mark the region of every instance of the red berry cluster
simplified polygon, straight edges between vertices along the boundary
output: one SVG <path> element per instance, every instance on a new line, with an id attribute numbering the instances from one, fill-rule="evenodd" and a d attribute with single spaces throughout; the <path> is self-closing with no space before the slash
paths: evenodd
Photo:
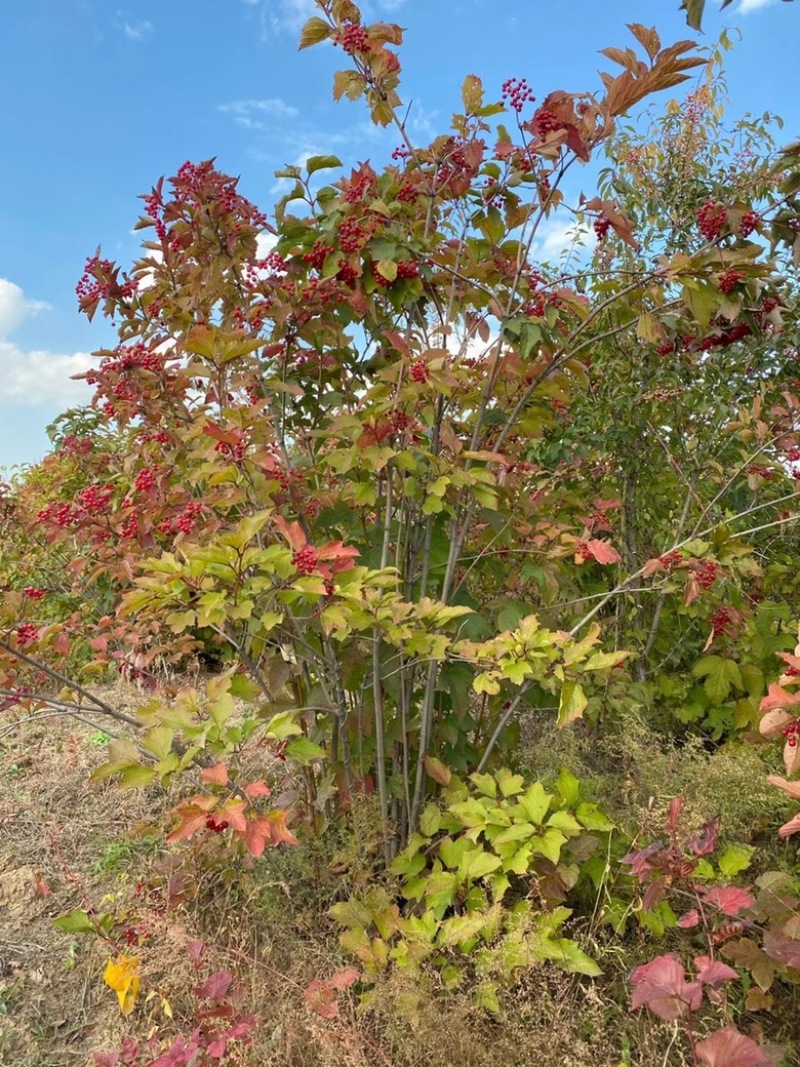
<path id="1" fill-rule="evenodd" d="M 800 736 L 800 720 L 794 720 L 793 722 L 788 724 L 782 731 L 782 735 L 785 737 L 787 745 L 792 748 L 797 747 Z"/>
<path id="2" fill-rule="evenodd" d="M 518 114 L 524 109 L 526 103 L 530 103 L 535 102 L 535 96 L 529 86 L 526 79 L 509 78 L 502 84 L 502 98 L 507 101 L 508 105 Z"/>
<path id="3" fill-rule="evenodd" d="M 138 520 L 136 514 L 131 514 L 125 521 L 120 528 L 120 537 L 131 539 L 137 535 L 138 531 Z"/>
<path id="4" fill-rule="evenodd" d="M 87 304 L 92 303 L 109 295 L 111 288 L 111 283 L 98 277 L 98 275 L 111 275 L 114 268 L 113 263 L 107 259 L 100 259 L 97 255 L 87 258 L 83 273 L 76 286 L 75 292 L 81 303 Z"/>
<path id="5" fill-rule="evenodd" d="M 338 237 L 341 248 L 344 252 L 349 253 L 360 251 L 368 236 L 358 220 L 352 217 L 347 217 L 340 222 L 337 228 Z"/>
<path id="6" fill-rule="evenodd" d="M 361 202 L 372 190 L 374 183 L 374 179 L 373 175 L 367 174 L 362 174 L 359 178 L 350 182 L 345 194 L 345 201 L 352 204 Z"/>
<path id="7" fill-rule="evenodd" d="M 35 643 L 38 639 L 38 628 L 33 624 L 29 623 L 18 626 L 16 631 L 17 643 L 19 647 L 23 648 Z"/>
<path id="8" fill-rule="evenodd" d="M 232 444 L 220 440 L 215 446 L 215 451 L 229 456 L 236 462 L 240 462 L 244 460 L 246 451 L 246 445 L 244 441 L 240 441 Z"/>
<path id="9" fill-rule="evenodd" d="M 292 561 L 293 565 L 297 568 L 301 575 L 311 575 L 316 571 L 318 564 L 318 558 L 316 550 L 312 546 L 307 544 L 293 554 Z"/>
<path id="10" fill-rule="evenodd" d="M 598 240 L 598 241 L 602 241 L 607 234 L 611 226 L 610 220 L 600 217 L 598 217 L 594 222 L 593 227 Z"/>
<path id="11" fill-rule="evenodd" d="M 403 161 L 408 157 L 409 153 L 407 146 L 401 145 L 394 148 L 391 155 L 391 159 L 394 161 Z"/>
<path id="12" fill-rule="evenodd" d="M 109 501 L 113 492 L 113 486 L 108 483 L 102 486 L 91 486 L 80 491 L 77 496 L 77 500 L 79 504 L 84 510 L 90 514 L 97 514 L 103 512 L 107 509 Z"/>
<path id="13" fill-rule="evenodd" d="M 151 468 L 143 468 L 137 475 L 134 481 L 134 488 L 141 492 L 146 492 L 155 488 L 156 482 L 156 476 L 155 471 Z"/>
<path id="14" fill-rule="evenodd" d="M 671 571 L 676 567 L 680 565 L 683 560 L 682 552 L 674 550 L 659 557 L 659 561 L 666 570 Z"/>
<path id="15" fill-rule="evenodd" d="M 744 214 L 742 218 L 740 230 L 742 237 L 747 237 L 761 226 L 762 219 L 759 213 L 751 210 Z"/>
<path id="16" fill-rule="evenodd" d="M 339 268 L 335 277 L 341 284 L 352 287 L 357 283 L 358 275 L 356 268 L 349 264 L 343 259 L 339 259 Z"/>
<path id="17" fill-rule="evenodd" d="M 579 541 L 576 547 L 576 553 L 579 558 L 580 559 L 585 562 L 594 559 L 586 541 Z"/>
<path id="18" fill-rule="evenodd" d="M 712 561 L 704 560 L 700 562 L 695 571 L 695 576 L 697 581 L 701 588 L 708 590 L 712 587 L 716 579 L 718 570 L 718 565 Z"/>
<path id="19" fill-rule="evenodd" d="M 775 296 L 768 296 L 762 301 L 761 310 L 764 313 L 768 314 L 780 306 L 780 302 Z"/>
<path id="20" fill-rule="evenodd" d="M 194 531 L 196 523 L 203 510 L 203 504 L 195 501 L 187 504 L 174 522 L 178 530 L 186 535 L 190 534 Z"/>
<path id="21" fill-rule="evenodd" d="M 723 293 L 728 294 L 734 291 L 740 282 L 745 276 L 742 272 L 730 268 L 719 275 L 717 283 L 719 290 Z"/>
<path id="22" fill-rule="evenodd" d="M 416 185 L 410 182 L 404 182 L 397 192 L 395 197 L 398 202 L 405 203 L 414 204 L 422 193 Z"/>
<path id="23" fill-rule="evenodd" d="M 548 133 L 557 131 L 563 129 L 563 124 L 551 110 L 544 108 L 539 108 L 533 116 L 532 125 L 535 134 L 540 137 L 545 137 Z"/>
<path id="24" fill-rule="evenodd" d="M 335 251 L 333 247 L 318 240 L 314 245 L 311 251 L 303 255 L 303 261 L 311 266 L 318 271 L 322 270 L 326 258 Z"/>
<path id="25" fill-rule="evenodd" d="M 352 55 L 365 52 L 369 50 L 369 38 L 367 30 L 362 26 L 352 23 L 348 23 L 341 32 L 334 37 L 334 45 L 340 45 L 348 55 Z"/>
<path id="26" fill-rule="evenodd" d="M 710 620 L 714 637 L 719 637 L 727 632 L 733 617 L 730 611 L 726 606 L 722 606 L 712 613 Z"/>
<path id="27" fill-rule="evenodd" d="M 657 352 L 658 356 L 664 356 L 671 355 L 674 351 L 675 347 L 674 342 L 667 341 L 658 347 Z"/>
<path id="28" fill-rule="evenodd" d="M 43 599 L 46 595 L 46 590 L 30 586 L 23 588 L 23 593 L 27 598 L 38 601 Z"/>
<path id="29" fill-rule="evenodd" d="M 221 819 L 217 820 L 212 814 L 208 814 L 205 821 L 206 828 L 215 833 L 220 833 L 227 829 L 229 824 L 226 819 Z"/>
<path id="30" fill-rule="evenodd" d="M 413 421 L 411 417 L 404 412 L 393 412 L 390 420 L 391 432 L 397 434 L 403 434 L 411 426 Z"/>
<path id="31" fill-rule="evenodd" d="M 429 371 L 426 363 L 421 360 L 417 360 L 412 363 L 410 370 L 410 376 L 413 381 L 419 384 L 423 384 L 428 381 Z"/>
<path id="32" fill-rule="evenodd" d="M 698 227 L 703 237 L 708 241 L 718 240 L 723 234 L 727 221 L 727 211 L 724 205 L 717 202 L 708 201 L 697 210 Z"/>
<path id="33" fill-rule="evenodd" d="M 770 481 L 773 477 L 773 472 L 768 468 L 759 464 L 751 464 L 746 469 L 746 473 L 760 477 L 765 481 Z"/>
<path id="34" fill-rule="evenodd" d="M 419 276 L 419 264 L 414 260 L 406 260 L 397 262 L 397 280 L 405 280 Z"/>

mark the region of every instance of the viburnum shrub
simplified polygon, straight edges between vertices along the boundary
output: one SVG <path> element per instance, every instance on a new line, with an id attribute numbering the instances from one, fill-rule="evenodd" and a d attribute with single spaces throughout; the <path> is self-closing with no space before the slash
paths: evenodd
<path id="1" fill-rule="evenodd" d="M 754 721 L 767 658 L 778 648 L 768 575 L 753 557 L 753 540 L 762 527 L 790 525 L 796 488 L 782 460 L 799 443 L 790 381 L 794 297 L 779 268 L 792 244 L 799 152 L 719 163 L 720 141 L 679 188 L 668 163 L 709 145 L 714 102 L 701 94 L 668 112 L 668 131 L 652 156 L 653 182 L 634 180 L 647 162 L 619 121 L 640 102 L 680 83 L 702 62 L 689 41 L 663 47 L 655 30 L 631 25 L 637 49 L 604 51 L 621 73 L 603 73 L 598 93 L 531 88 L 514 74 L 494 95 L 469 74 L 451 128 L 422 146 L 409 137 L 400 92 L 399 25 L 365 22 L 351 0 L 321 0 L 301 33 L 301 48 L 333 40 L 349 63 L 334 75 L 334 96 L 364 101 L 374 122 L 392 128 L 400 145 L 385 166 L 365 161 L 348 171 L 335 156 L 319 155 L 278 172 L 292 187 L 267 216 L 211 161 L 187 162 L 143 197 L 143 256 L 127 270 L 98 254 L 89 259 L 77 290 L 81 309 L 114 320 L 120 340 L 86 376 L 102 431 L 88 482 L 67 496 L 53 486 L 34 523 L 49 549 L 69 555 L 75 591 L 105 583 L 112 600 L 107 613 L 87 613 L 83 635 L 97 665 L 125 664 L 143 681 L 213 642 L 222 671 L 206 685 L 153 695 L 134 715 L 120 712 L 48 658 L 75 638 L 21 590 L 32 584 L 22 573 L 2 601 L 1 692 L 30 715 L 47 706 L 118 718 L 138 736 L 115 740 L 103 774 L 140 786 L 201 770 L 207 790 L 175 808 L 172 838 L 218 833 L 258 854 L 304 827 L 319 831 L 363 794 L 375 794 L 382 815 L 385 863 L 407 846 L 436 787 L 432 759 L 463 775 L 485 772 L 510 752 L 523 711 L 600 722 L 626 703 L 678 706 L 681 719 L 722 734 Z M 571 210 L 603 239 L 573 267 L 540 262 L 541 228 Z M 567 204 L 566 179 L 605 148 L 612 159 L 596 195 Z M 293 783 L 276 809 L 267 802 L 285 761 Z M 776 255 L 742 234 L 755 214 Z M 776 476 L 750 490 L 746 471 L 756 461 Z M 710 620 L 723 603 L 735 611 L 724 631 Z M 739 670 L 732 643 L 747 648 L 753 670 Z M 726 225 L 696 224 L 707 202 Z M 704 639 L 720 645 L 704 657 Z"/>

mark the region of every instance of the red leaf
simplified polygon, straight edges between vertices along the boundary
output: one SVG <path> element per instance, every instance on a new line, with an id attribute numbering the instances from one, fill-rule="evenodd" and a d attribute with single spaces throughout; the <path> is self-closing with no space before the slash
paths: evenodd
<path id="1" fill-rule="evenodd" d="M 746 909 L 752 907 L 755 903 L 755 898 L 746 890 L 740 887 L 732 886 L 712 887 L 704 892 L 704 902 L 717 908 L 724 914 L 730 916 L 736 916 Z"/>
<path id="2" fill-rule="evenodd" d="M 800 703 L 800 693 L 790 693 L 775 682 L 769 686 L 768 695 L 762 699 L 760 706 L 760 710 L 765 711 L 775 709 L 788 707 Z"/>
<path id="3" fill-rule="evenodd" d="M 773 1060 L 764 1053 L 754 1041 L 733 1027 L 727 1027 L 712 1034 L 696 1045 L 696 1052 L 701 1061 L 711 1067 L 772 1067 Z"/>
<path id="4" fill-rule="evenodd" d="M 204 955 L 206 948 L 205 943 L 199 939 L 189 940 L 186 946 L 187 954 L 192 962 L 196 964 L 200 963 Z"/>
<path id="5" fill-rule="evenodd" d="M 690 840 L 689 847 L 695 856 L 699 857 L 711 854 L 717 847 L 720 818 L 716 817 L 707 821 L 704 825 L 700 834 Z"/>
<path id="6" fill-rule="evenodd" d="M 682 796 L 676 796 L 669 802 L 666 824 L 666 828 L 671 835 L 677 830 L 681 814 L 684 807 L 685 801 Z"/>
<path id="7" fill-rule="evenodd" d="M 212 767 L 203 769 L 200 775 L 201 781 L 205 784 L 214 784 L 224 786 L 228 784 L 228 771 L 224 764 L 219 763 Z"/>
<path id="8" fill-rule="evenodd" d="M 246 831 L 246 846 L 250 854 L 256 858 L 260 857 L 263 853 L 266 845 L 266 836 L 263 828 L 261 825 L 261 818 L 248 820 Z"/>
<path id="9" fill-rule="evenodd" d="M 677 924 L 680 928 L 689 929 L 697 926 L 700 920 L 700 916 L 698 910 L 693 908 L 679 917 Z"/>
<path id="10" fill-rule="evenodd" d="M 648 560 L 643 569 L 642 573 L 644 578 L 650 577 L 653 574 L 665 569 L 664 565 L 659 558 L 655 558 Z"/>
<path id="11" fill-rule="evenodd" d="M 268 797 L 271 795 L 271 791 L 262 781 L 258 781 L 249 784 L 244 788 L 244 792 L 247 797 L 251 799 L 255 797 L 262 796 Z"/>
<path id="12" fill-rule="evenodd" d="M 687 1013 L 697 1011 L 702 1001 L 702 987 L 699 982 L 686 983 L 685 968 L 673 954 L 658 957 L 646 964 L 636 968 L 631 975 L 631 983 L 635 986 L 631 1001 L 631 1011 L 646 1005 L 659 1018 L 669 1021 L 674 1021 Z"/>
<path id="13" fill-rule="evenodd" d="M 228 992 L 235 976 L 229 971 L 225 970 L 221 970 L 213 973 L 203 984 L 195 988 L 195 993 L 199 998 L 204 999 L 222 1000 Z"/>
<path id="14" fill-rule="evenodd" d="M 311 981 L 304 991 L 304 998 L 308 1007 L 317 1014 L 326 1019 L 334 1019 L 340 1014 L 335 990 L 331 983 L 322 979 L 316 979 Z"/>
<path id="15" fill-rule="evenodd" d="M 781 736 L 785 727 L 794 721 L 794 717 L 784 710 L 780 708 L 769 711 L 762 716 L 759 725 L 759 731 L 763 736 L 770 737 L 776 737 Z"/>
<path id="16" fill-rule="evenodd" d="M 800 832 L 800 814 L 798 814 L 781 826 L 777 834 L 782 838 L 786 838 L 796 833 Z"/>
<path id="17" fill-rule="evenodd" d="M 355 968 L 351 967 L 335 972 L 330 979 L 330 984 L 337 990 L 345 990 L 354 984 L 359 979 L 359 971 Z"/>
<path id="18" fill-rule="evenodd" d="M 613 546 L 606 542 L 598 539 L 593 539 L 586 542 L 586 548 L 597 562 L 604 565 L 617 563 L 621 561 L 621 556 Z"/>
<path id="19" fill-rule="evenodd" d="M 715 961 L 706 956 L 695 957 L 696 977 L 701 983 L 715 987 L 725 982 L 739 978 L 738 972 L 733 968 L 719 961 Z"/>
<path id="20" fill-rule="evenodd" d="M 292 548 L 296 551 L 304 547 L 307 543 L 307 539 L 299 523 L 295 521 L 288 523 L 279 515 L 273 517 L 273 522 L 276 527 L 289 543 Z"/>
<path id="21" fill-rule="evenodd" d="M 800 746 L 797 742 L 797 736 L 795 735 L 787 738 L 784 746 L 783 753 L 784 766 L 788 775 L 792 775 L 800 771 Z"/>

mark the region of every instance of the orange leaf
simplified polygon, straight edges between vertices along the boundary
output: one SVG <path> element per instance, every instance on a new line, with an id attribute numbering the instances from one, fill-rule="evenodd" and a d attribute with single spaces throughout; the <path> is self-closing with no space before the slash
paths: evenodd
<path id="1" fill-rule="evenodd" d="M 606 542 L 598 539 L 593 539 L 586 542 L 586 548 L 595 560 L 599 563 L 604 565 L 618 563 L 621 561 L 621 556 L 613 546 Z"/>
<path id="2" fill-rule="evenodd" d="M 228 771 L 224 764 L 218 762 L 214 767 L 202 769 L 200 777 L 203 784 L 214 784 L 224 786 L 228 784 Z"/>

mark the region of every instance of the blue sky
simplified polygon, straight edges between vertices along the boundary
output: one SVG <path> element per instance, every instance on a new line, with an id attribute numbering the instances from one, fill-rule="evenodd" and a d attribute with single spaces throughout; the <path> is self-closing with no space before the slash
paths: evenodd
<path id="1" fill-rule="evenodd" d="M 309 154 L 334 151 L 346 165 L 367 158 L 384 159 L 396 138 L 371 126 L 359 105 L 331 101 L 331 74 L 343 56 L 328 45 L 297 53 L 297 31 L 314 4 L 305 0 L 4 0 L 0 55 L 0 159 L 0 468 L 37 460 L 48 447 L 43 427 L 65 408 L 89 400 L 90 390 L 69 377 L 92 363 L 88 354 L 114 338 L 100 319 L 91 325 L 77 313 L 74 288 L 86 257 L 99 246 L 126 267 L 136 255 L 137 241 L 131 230 L 141 207 L 136 195 L 148 190 L 161 174 L 173 175 L 182 162 L 216 156 L 221 169 L 241 176 L 241 190 L 268 212 L 276 198 L 275 168 Z M 665 43 L 691 35 L 672 0 L 365 0 L 365 15 L 398 21 L 405 29 L 403 99 L 411 102 L 411 136 L 420 141 L 446 129 L 465 73 L 478 73 L 491 97 L 508 76 L 526 77 L 540 98 L 552 89 L 596 89 L 598 69 L 611 66 L 598 52 L 603 46 L 628 44 L 627 21 L 655 24 Z M 724 25 L 742 30 L 727 67 L 732 113 L 775 111 L 786 119 L 785 140 L 800 136 L 800 101 L 794 68 L 800 43 L 800 1 L 737 0 L 721 16 L 716 0 L 708 0 L 704 39 L 712 44 Z"/>

